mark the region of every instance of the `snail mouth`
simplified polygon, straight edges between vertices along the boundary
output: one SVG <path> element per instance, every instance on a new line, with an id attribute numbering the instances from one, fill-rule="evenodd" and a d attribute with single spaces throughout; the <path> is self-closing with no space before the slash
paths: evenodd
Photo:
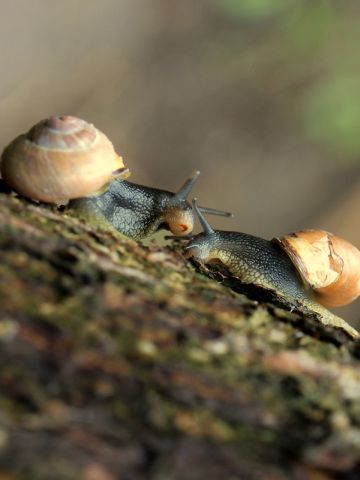
<path id="1" fill-rule="evenodd" d="M 187 259 L 193 258 L 197 261 L 200 257 L 200 246 L 199 246 L 195 244 L 194 245 L 190 245 L 186 247 L 185 246 L 184 257 Z"/>
<path id="2" fill-rule="evenodd" d="M 175 236 L 185 236 L 191 232 L 193 228 L 193 221 L 192 212 L 184 209 L 183 205 L 169 208 L 165 213 L 164 220 L 165 225 L 166 223 L 166 229 L 170 230 Z"/>
<path id="3" fill-rule="evenodd" d="M 172 233 L 177 236 L 183 236 L 188 234 L 191 230 L 192 229 L 188 226 L 190 225 L 182 224 L 177 224 L 164 222 L 159 225 L 158 229 L 164 229 L 171 232 Z"/>
<path id="4" fill-rule="evenodd" d="M 180 231 L 185 233 L 188 229 L 188 226 L 184 224 L 180 224 L 175 227 Z"/>
<path id="5" fill-rule="evenodd" d="M 191 230 L 191 228 L 186 224 L 170 224 L 168 228 L 173 234 L 179 236 L 183 236 L 190 232 Z"/>

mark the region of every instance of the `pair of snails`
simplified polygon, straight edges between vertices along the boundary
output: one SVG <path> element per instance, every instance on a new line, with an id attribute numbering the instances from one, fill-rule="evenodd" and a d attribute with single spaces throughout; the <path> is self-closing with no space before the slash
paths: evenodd
<path id="1" fill-rule="evenodd" d="M 193 236 L 186 248 L 187 255 L 203 263 L 219 261 L 244 283 L 252 283 L 274 291 L 296 305 L 304 306 L 320 314 L 326 320 L 333 315 L 323 307 L 343 306 L 360 296 L 360 252 L 355 246 L 327 232 L 311 230 L 299 232 L 269 241 L 245 233 L 213 230 L 204 217 L 203 213 L 230 216 L 227 212 L 198 206 L 195 200 L 191 206 L 187 199 L 200 172 L 195 172 L 176 193 L 135 184 L 126 180 L 130 173 L 108 138 L 92 125 L 76 117 L 63 115 L 51 117 L 36 124 L 27 134 L 19 136 L 5 148 L 1 158 L 0 169 L 2 178 L 13 190 L 27 198 L 48 203 L 65 204 L 93 224 L 117 230 L 133 239 L 140 240 L 162 228 L 169 229 L 175 236 L 187 236 L 193 231 L 195 211 L 203 228 L 203 233 Z"/>

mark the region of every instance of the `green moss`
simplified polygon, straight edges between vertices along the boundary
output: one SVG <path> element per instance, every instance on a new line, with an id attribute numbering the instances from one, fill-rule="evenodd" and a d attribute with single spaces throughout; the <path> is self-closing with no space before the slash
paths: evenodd
<path id="1" fill-rule="evenodd" d="M 314 442 L 325 447 L 327 440 L 336 441 L 336 433 L 340 427 L 346 432 L 359 432 L 360 411 L 357 393 L 360 389 L 359 360 L 352 355 L 352 341 L 341 342 L 329 332 L 323 334 L 320 326 L 314 329 L 299 313 L 295 315 L 265 302 L 259 292 L 258 304 L 197 271 L 176 252 L 152 245 L 147 248 L 108 232 L 95 231 L 72 217 L 1 195 L 0 247 L 1 257 L 0 311 L 3 322 L 0 326 L 0 425 L 7 433 L 6 445 L 0 449 L 0 465 L 21 479 L 46 478 L 46 469 L 53 469 L 52 479 L 81 478 L 84 466 L 91 461 L 102 462 L 116 478 L 125 467 L 136 479 L 137 462 L 114 464 L 107 458 L 117 458 L 121 452 L 131 452 L 118 458 L 151 459 L 157 466 L 172 462 L 180 447 L 191 455 L 196 451 L 206 452 L 206 468 L 228 464 L 235 473 L 260 464 L 292 474 L 292 463 L 285 459 L 294 458 L 297 463 L 306 462 Z M 11 460 L 16 449 L 19 462 L 15 469 Z M 47 450 L 48 443 L 51 447 L 51 455 L 38 454 Z M 339 449 L 345 443 L 339 439 Z"/>

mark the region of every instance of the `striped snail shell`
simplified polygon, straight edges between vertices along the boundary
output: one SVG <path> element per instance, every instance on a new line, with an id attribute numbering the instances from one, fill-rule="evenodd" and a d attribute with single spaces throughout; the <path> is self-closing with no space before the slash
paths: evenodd
<path id="1" fill-rule="evenodd" d="M 48 203 L 65 204 L 71 199 L 87 196 L 105 187 L 115 176 L 121 176 L 124 166 L 122 159 L 115 151 L 111 142 L 105 135 L 91 124 L 77 117 L 65 115 L 51 117 L 41 121 L 31 128 L 28 133 L 18 136 L 2 152 L 0 168 L 2 178 L 8 185 L 18 193 L 28 198 Z"/>

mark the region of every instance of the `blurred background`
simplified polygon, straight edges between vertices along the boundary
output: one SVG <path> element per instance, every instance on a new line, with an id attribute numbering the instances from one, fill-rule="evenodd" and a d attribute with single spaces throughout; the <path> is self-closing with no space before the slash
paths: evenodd
<path id="1" fill-rule="evenodd" d="M 172 190 L 176 190 L 195 168 L 203 172 L 195 191 L 202 204 L 235 212 L 233 220 L 211 219 L 213 227 L 243 231 L 268 238 L 303 228 L 322 228 L 335 232 L 360 246 L 360 27 L 360 2 L 356 0 L 135 0 L 64 0 L 58 3 L 39 0 L 9 0 L 1 3 L 0 30 L 1 79 L 0 83 L 1 147 L 42 118 L 55 113 L 75 114 L 93 123 L 110 137 L 132 171 L 131 181 Z M 340 314 L 360 326 L 360 300 Z"/>

